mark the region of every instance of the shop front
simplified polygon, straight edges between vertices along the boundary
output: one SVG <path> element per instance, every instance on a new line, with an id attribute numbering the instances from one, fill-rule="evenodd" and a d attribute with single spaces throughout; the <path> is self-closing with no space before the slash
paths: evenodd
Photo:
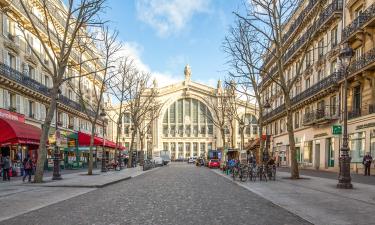
<path id="1" fill-rule="evenodd" d="M 12 168 L 10 176 L 21 176 L 23 173 L 22 166 L 22 162 L 25 157 L 29 155 L 35 164 L 37 157 L 37 150 L 38 150 L 41 133 L 41 129 L 35 126 L 25 123 L 24 115 L 0 109 L 0 128 L 1 132 L 0 139 L 0 151 L 1 157 L 9 156 L 11 163 Z"/>

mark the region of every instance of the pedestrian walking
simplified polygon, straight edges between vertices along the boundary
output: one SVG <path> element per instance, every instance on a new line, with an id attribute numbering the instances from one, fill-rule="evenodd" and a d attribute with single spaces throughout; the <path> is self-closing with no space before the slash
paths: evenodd
<path id="1" fill-rule="evenodd" d="M 127 168 L 128 164 L 128 157 L 125 157 L 124 160 L 125 168 Z"/>
<path id="2" fill-rule="evenodd" d="M 9 156 L 6 156 L 3 160 L 3 180 L 6 181 L 6 180 L 10 181 L 9 171 L 11 167 L 10 162 Z"/>
<path id="3" fill-rule="evenodd" d="M 3 162 L 4 159 L 1 153 L 0 154 L 0 177 L 1 177 L 3 173 L 2 168 L 3 170 L 4 160 Z"/>
<path id="4" fill-rule="evenodd" d="M 372 161 L 373 160 L 369 152 L 367 152 L 365 156 L 363 158 L 363 162 L 362 162 L 365 168 L 365 172 L 364 176 L 370 176 L 370 169 Z"/>
<path id="5" fill-rule="evenodd" d="M 24 171 L 23 182 L 25 182 L 25 179 L 28 175 L 28 182 L 31 182 L 31 178 L 33 167 L 33 163 L 30 157 L 29 156 L 28 154 L 27 156 L 24 160 L 23 163 Z"/>

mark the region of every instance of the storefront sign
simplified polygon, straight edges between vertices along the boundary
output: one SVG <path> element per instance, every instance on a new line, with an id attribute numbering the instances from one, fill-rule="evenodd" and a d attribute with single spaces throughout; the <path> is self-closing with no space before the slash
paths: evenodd
<path id="1" fill-rule="evenodd" d="M 321 137 L 328 136 L 328 133 L 322 133 L 314 135 L 314 138 L 318 138 Z"/>
<path id="2" fill-rule="evenodd" d="M 363 129 L 371 127 L 375 127 L 375 122 L 373 122 L 371 123 L 363 124 L 356 127 L 356 131 L 357 130 Z"/>
<path id="3" fill-rule="evenodd" d="M 333 125 L 332 128 L 332 134 L 335 135 L 341 135 L 342 133 L 342 126 L 340 125 Z"/>
<path id="4" fill-rule="evenodd" d="M 11 120 L 15 120 L 23 123 L 25 122 L 25 116 L 23 114 L 19 114 L 14 112 L 12 112 L 2 109 L 0 109 L 0 117 L 3 118 Z"/>

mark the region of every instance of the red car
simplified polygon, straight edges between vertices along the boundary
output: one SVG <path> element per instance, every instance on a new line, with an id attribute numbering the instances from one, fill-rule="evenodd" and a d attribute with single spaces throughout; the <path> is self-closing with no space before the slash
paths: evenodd
<path id="1" fill-rule="evenodd" d="M 220 164 L 219 160 L 211 159 L 210 161 L 209 159 L 208 166 L 210 168 L 219 168 L 220 166 Z"/>

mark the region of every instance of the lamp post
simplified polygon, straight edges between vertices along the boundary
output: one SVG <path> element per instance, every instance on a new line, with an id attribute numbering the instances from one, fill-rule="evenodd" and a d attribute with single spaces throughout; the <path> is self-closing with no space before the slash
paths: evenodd
<path id="1" fill-rule="evenodd" d="M 353 49 L 346 43 L 340 52 L 339 57 L 341 64 L 341 72 L 343 72 L 344 78 L 343 97 L 342 95 L 343 101 L 343 130 L 343 143 L 340 149 L 341 154 L 339 160 L 339 166 L 340 168 L 338 181 L 337 188 L 344 189 L 352 189 L 353 187 L 352 182 L 351 184 L 350 167 L 351 158 L 349 155 L 348 137 L 347 124 L 348 120 L 347 97 L 347 85 L 348 87 L 347 78 L 348 70 L 350 63 L 352 57 L 353 57 L 354 53 Z"/>
<path id="2" fill-rule="evenodd" d="M 52 180 L 61 180 L 62 178 L 60 172 L 60 157 L 58 143 L 58 139 L 60 139 L 60 133 L 58 129 L 58 101 L 62 90 L 58 89 L 56 98 L 55 117 L 55 139 L 54 156 L 53 163 L 54 161 L 53 171 L 53 175 Z"/>
<path id="3" fill-rule="evenodd" d="M 101 172 L 107 172 L 106 166 L 105 149 L 105 122 L 106 112 L 105 114 L 104 110 L 103 108 L 101 113 L 100 114 L 101 119 L 102 117 L 103 129 L 103 138 L 102 153 L 101 168 Z"/>
<path id="4" fill-rule="evenodd" d="M 268 130 L 266 126 L 266 135 L 265 146 L 263 152 L 263 157 L 262 161 L 265 163 L 267 158 L 269 158 L 268 153 L 268 140 L 269 142 L 268 134 Z M 266 99 L 266 101 L 263 106 L 264 109 L 270 109 L 271 107 L 271 106 L 268 99 Z"/>

